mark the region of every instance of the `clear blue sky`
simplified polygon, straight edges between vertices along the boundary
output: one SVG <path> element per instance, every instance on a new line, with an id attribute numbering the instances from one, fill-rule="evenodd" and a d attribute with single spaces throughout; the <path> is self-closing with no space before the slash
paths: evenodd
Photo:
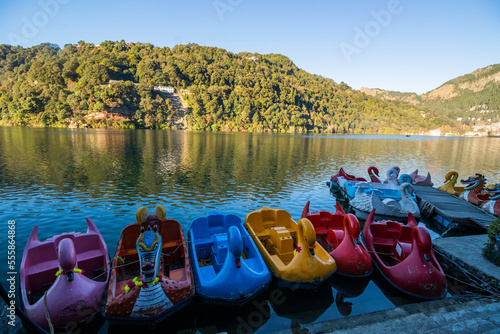
<path id="1" fill-rule="evenodd" d="M 49 42 L 63 46 L 68 43 L 76 43 L 80 40 L 97 44 L 105 40 L 124 40 L 128 42 L 149 42 L 155 45 L 172 47 L 177 44 L 193 43 L 220 47 L 235 53 L 243 51 L 284 54 L 294 61 L 297 66 L 309 72 L 331 78 L 337 82 L 343 81 L 355 88 L 365 87 L 422 93 L 433 89 L 452 78 L 492 64 L 500 63 L 500 0 L 443 0 L 320 0 L 311 2 L 291 0 L 162 0 L 158 1 L 72 0 L 17 0 L 0 2 L 0 44 L 17 44 L 28 46 Z"/>

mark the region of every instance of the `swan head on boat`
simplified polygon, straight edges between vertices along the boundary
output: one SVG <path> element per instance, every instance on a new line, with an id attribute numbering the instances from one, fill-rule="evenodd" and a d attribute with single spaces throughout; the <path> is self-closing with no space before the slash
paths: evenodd
<path id="1" fill-rule="evenodd" d="M 316 241 L 316 233 L 313 225 L 310 221 L 310 220 L 306 218 L 303 218 L 299 220 L 298 227 L 298 236 L 303 238 L 312 256 L 313 254 L 314 256 L 314 249 Z"/>
<path id="2" fill-rule="evenodd" d="M 421 256 L 423 256 L 426 261 L 430 260 L 429 256 L 432 250 L 432 241 L 429 233 L 427 229 L 423 226 L 415 226 L 412 231 L 412 240 L 413 246 L 417 247 Z"/>
<path id="3" fill-rule="evenodd" d="M 414 184 L 413 183 L 413 178 L 408 174 L 402 174 L 399 178 L 398 180 L 400 185 L 404 183 Z"/>
<path id="4" fill-rule="evenodd" d="M 156 225 L 154 225 L 152 229 L 148 224 L 147 230 L 141 227 L 141 232 L 137 240 L 136 245 L 137 252 L 139 256 L 140 270 L 143 282 L 148 283 L 152 282 L 156 279 L 158 272 L 161 255 L 161 249 L 162 242 L 161 238 L 158 234 Z"/>
<path id="5" fill-rule="evenodd" d="M 398 177 L 399 173 L 396 169 L 392 168 L 388 170 L 386 174 L 387 178 L 384 182 L 385 183 L 389 183 L 398 184 Z"/>
<path id="6" fill-rule="evenodd" d="M 66 275 L 66 277 L 69 282 L 73 281 L 73 272 L 76 265 L 76 252 L 73 240 L 70 238 L 65 238 L 60 241 L 58 248 L 58 253 L 59 265 L 60 267 Z"/>
<path id="7" fill-rule="evenodd" d="M 359 244 L 359 237 L 361 230 L 359 222 L 355 215 L 349 213 L 344 216 L 343 221 L 344 227 L 344 231 L 349 232 L 349 233 L 355 241 L 355 243 Z"/>
<path id="8" fill-rule="evenodd" d="M 455 184 L 458 179 L 458 173 L 455 171 L 449 171 L 445 176 L 445 182 L 452 180 Z"/>
<path id="9" fill-rule="evenodd" d="M 242 238 L 241 234 L 239 230 L 236 226 L 230 226 L 228 230 L 228 240 L 229 248 L 232 254 L 235 259 L 235 263 L 237 268 L 241 268 L 241 260 L 240 258 L 243 252 L 243 245 Z"/>
<path id="10" fill-rule="evenodd" d="M 412 214 L 419 219 L 420 215 L 420 210 L 417 203 L 416 202 L 417 200 L 415 195 L 414 192 L 413 186 L 409 183 L 404 183 L 400 186 L 400 190 L 401 196 L 402 198 L 400 202 L 401 208 L 402 211 L 411 213 Z"/>
<path id="11" fill-rule="evenodd" d="M 414 193 L 414 189 L 410 182 L 403 182 L 400 186 L 400 192 L 402 199 L 409 198 L 410 198 L 415 201 L 416 201 L 416 198 Z"/>

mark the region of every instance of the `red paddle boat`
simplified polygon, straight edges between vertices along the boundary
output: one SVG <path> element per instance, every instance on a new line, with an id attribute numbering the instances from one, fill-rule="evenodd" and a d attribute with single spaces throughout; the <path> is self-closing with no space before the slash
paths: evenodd
<path id="1" fill-rule="evenodd" d="M 447 291 L 446 277 L 433 252 L 431 239 L 429 233 L 425 227 L 417 225 L 415 218 L 409 212 L 407 225 L 392 221 L 384 221 L 374 222 L 375 210 L 372 210 L 366 221 L 363 231 L 363 241 L 372 256 L 375 263 L 381 273 L 394 287 L 407 294 L 416 297 L 426 299 L 438 299 L 444 297 Z"/>
<path id="2" fill-rule="evenodd" d="M 372 269 L 372 262 L 371 257 L 364 246 L 359 242 L 360 226 L 358 219 L 353 214 L 345 214 L 339 202 L 336 203 L 336 210 L 335 214 L 328 211 L 318 211 L 309 213 L 309 208 L 310 202 L 307 202 L 302 214 L 301 218 L 306 218 L 310 220 L 315 228 L 317 240 L 320 244 L 335 260 L 337 264 L 337 272 L 342 275 L 359 277 L 371 275 Z"/>
<path id="3" fill-rule="evenodd" d="M 107 248 L 102 236 L 91 219 L 87 218 L 87 233 L 73 232 L 54 236 L 42 242 L 38 238 L 38 225 L 33 228 L 24 251 L 20 270 L 21 304 L 26 314 L 34 323 L 46 329 L 50 327 L 46 313 L 50 320 L 50 324 L 56 329 L 64 329 L 66 325 L 83 322 L 100 310 L 109 274 L 109 258 Z"/>

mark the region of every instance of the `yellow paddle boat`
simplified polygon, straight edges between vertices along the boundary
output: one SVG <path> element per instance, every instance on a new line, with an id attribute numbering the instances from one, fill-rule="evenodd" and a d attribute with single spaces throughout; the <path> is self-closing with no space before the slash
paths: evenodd
<path id="1" fill-rule="evenodd" d="M 464 187 L 460 187 L 456 185 L 458 178 L 458 173 L 454 171 L 453 171 L 446 173 L 445 179 L 445 183 L 437 189 L 439 189 L 449 193 L 458 196 L 465 190 Z"/>
<path id="2" fill-rule="evenodd" d="M 337 266 L 334 259 L 316 241 L 316 235 L 314 227 L 307 218 L 301 218 L 297 224 L 286 210 L 272 209 L 265 207 L 246 216 L 245 225 L 271 272 L 279 279 L 278 284 L 286 287 L 303 288 L 315 288 L 335 272 Z"/>

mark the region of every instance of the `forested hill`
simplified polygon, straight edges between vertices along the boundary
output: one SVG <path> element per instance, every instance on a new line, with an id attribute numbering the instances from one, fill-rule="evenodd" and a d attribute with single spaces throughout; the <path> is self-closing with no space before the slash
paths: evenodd
<path id="1" fill-rule="evenodd" d="M 385 101 L 352 89 L 345 83 L 336 84 L 333 80 L 310 74 L 296 67 L 290 59 L 278 54 L 265 55 L 245 53 L 235 54 L 219 48 L 198 46 L 193 44 L 162 48 L 147 44 L 106 41 L 98 45 L 82 42 L 67 45 L 63 49 L 49 43 L 28 48 L 0 45 L 0 124 L 48 126 L 67 126 L 70 121 L 88 123 L 92 126 L 104 126 L 167 128 L 172 126 L 176 108 L 167 96 L 152 90 L 152 86 L 172 86 L 178 91 L 186 88 L 191 94 L 183 96 L 190 108 L 186 118 L 189 128 L 203 130 L 222 130 L 296 132 L 357 133 L 386 133 L 417 132 L 449 124 L 449 119 L 424 110 L 427 115 L 423 117 L 422 108 L 405 102 Z M 93 121 L 83 117 L 98 111 L 106 111 L 126 116 L 131 119 L 108 121 Z"/>
<path id="2" fill-rule="evenodd" d="M 419 95 L 415 93 L 404 93 L 374 89 L 361 88 L 361 91 L 378 98 L 380 98 L 390 101 L 402 101 L 414 104 L 421 107 L 427 107 L 433 110 L 441 113 L 453 118 L 461 117 L 467 125 L 466 119 L 490 119 L 497 122 L 500 118 L 500 64 L 485 67 L 468 74 L 452 79 L 433 90 L 424 94 Z"/>

